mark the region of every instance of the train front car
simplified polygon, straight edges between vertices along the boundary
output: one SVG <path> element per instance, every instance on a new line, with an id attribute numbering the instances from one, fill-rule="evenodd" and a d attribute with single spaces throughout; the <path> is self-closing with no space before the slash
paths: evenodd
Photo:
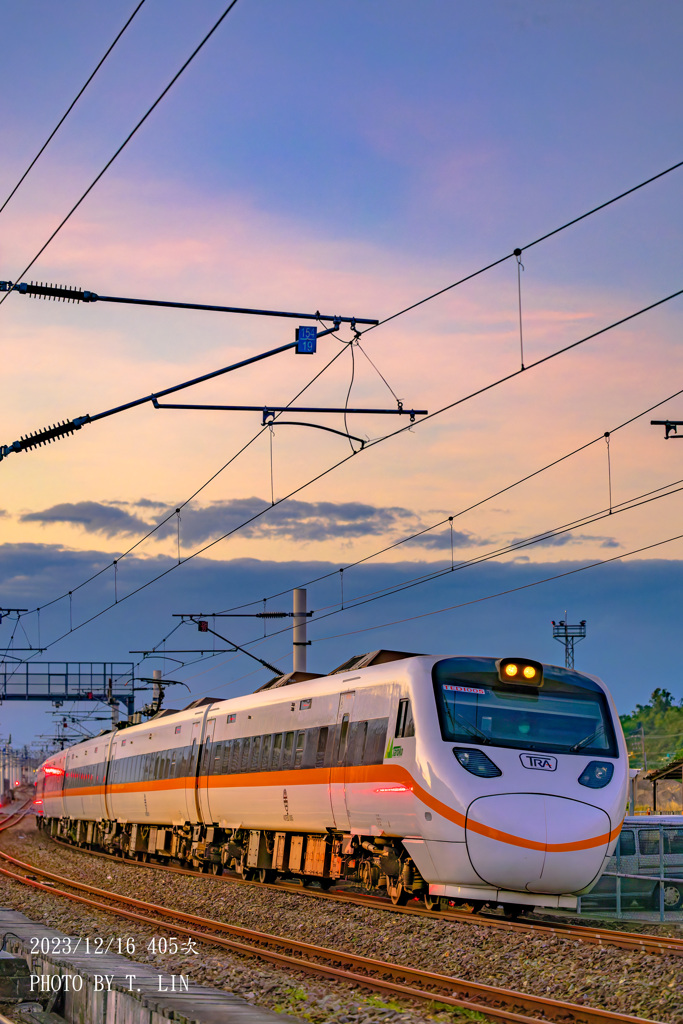
<path id="1" fill-rule="evenodd" d="M 417 724 L 414 746 L 415 795 L 422 798 L 424 819 L 419 837 L 403 841 L 423 877 L 430 880 L 430 895 L 506 906 L 511 910 L 527 905 L 574 908 L 577 895 L 591 886 L 604 869 L 613 851 L 625 812 L 628 762 L 622 731 L 614 705 L 602 681 L 570 670 L 521 659 L 453 658 L 432 662 L 430 686 L 424 669 L 413 673 L 411 689 Z"/>

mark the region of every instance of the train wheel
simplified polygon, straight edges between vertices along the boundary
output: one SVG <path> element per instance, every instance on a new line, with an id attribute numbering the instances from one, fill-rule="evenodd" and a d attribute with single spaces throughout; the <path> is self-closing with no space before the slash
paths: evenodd
<path id="1" fill-rule="evenodd" d="M 211 862 L 211 871 L 214 875 L 218 875 L 222 874 L 222 865 L 218 862 Z"/>
<path id="2" fill-rule="evenodd" d="M 514 904 L 503 904 L 503 917 L 507 920 L 513 920 L 519 917 L 521 913 L 527 909 L 526 905 Z"/>
<path id="3" fill-rule="evenodd" d="M 301 883 L 303 887 L 307 888 L 311 886 L 314 880 L 311 876 L 307 876 L 303 875 L 305 876 L 301 876 Z"/>
<path id="4" fill-rule="evenodd" d="M 437 896 L 433 896 L 426 892 L 423 897 L 425 906 L 428 911 L 436 912 L 442 910 L 441 902 L 441 898 Z"/>
<path id="5" fill-rule="evenodd" d="M 325 891 L 329 890 L 334 883 L 334 879 L 330 878 L 320 878 L 319 881 L 320 888 Z"/>
<path id="6" fill-rule="evenodd" d="M 276 873 L 273 869 L 262 868 L 258 870 L 257 875 L 258 881 L 265 884 L 271 884 L 275 881 Z"/>
<path id="7" fill-rule="evenodd" d="M 484 905 L 484 901 L 476 900 L 469 901 L 471 908 L 472 914 L 476 914 L 480 913 Z"/>
<path id="8" fill-rule="evenodd" d="M 402 906 L 406 904 L 413 894 L 408 892 L 404 887 L 401 881 L 397 881 L 396 885 L 389 888 L 389 894 L 392 904 L 396 906 Z"/>

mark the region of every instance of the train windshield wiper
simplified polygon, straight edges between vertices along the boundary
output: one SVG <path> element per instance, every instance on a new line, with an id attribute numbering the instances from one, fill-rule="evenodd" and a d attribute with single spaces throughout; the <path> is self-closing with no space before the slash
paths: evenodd
<path id="1" fill-rule="evenodd" d="M 445 702 L 446 711 L 450 718 L 452 726 L 455 732 L 455 719 L 469 731 L 471 735 L 475 736 L 481 740 L 482 744 L 489 744 L 491 741 L 490 737 L 488 736 L 477 727 L 461 716 L 457 714 L 447 702 Z"/>
<path id="2" fill-rule="evenodd" d="M 596 739 L 605 732 L 604 724 L 601 724 L 597 730 L 569 748 L 571 752 L 576 752 Z"/>

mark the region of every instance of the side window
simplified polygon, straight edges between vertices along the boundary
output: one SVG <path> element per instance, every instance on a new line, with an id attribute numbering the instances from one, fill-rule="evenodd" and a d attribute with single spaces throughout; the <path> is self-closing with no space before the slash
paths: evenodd
<path id="1" fill-rule="evenodd" d="M 635 836 L 633 831 L 625 830 L 621 832 L 618 844 L 617 851 L 620 857 L 631 856 L 635 854 Z"/>
<path id="2" fill-rule="evenodd" d="M 648 830 L 643 830 L 639 832 L 639 851 L 642 856 L 659 856 L 659 830 L 650 829 Z"/>
<path id="3" fill-rule="evenodd" d="M 302 763 L 303 754 L 305 737 L 305 730 L 300 730 L 297 735 L 294 763 L 294 768 L 300 768 Z"/>
<path id="4" fill-rule="evenodd" d="M 241 755 L 242 739 L 235 739 L 232 745 L 232 749 L 230 769 L 231 773 L 237 773 L 239 769 Z"/>
<path id="5" fill-rule="evenodd" d="M 411 737 L 415 735 L 414 722 L 411 707 L 410 699 L 402 699 L 399 702 L 395 733 L 395 738 L 404 737 Z"/>
<path id="6" fill-rule="evenodd" d="M 274 771 L 280 768 L 280 762 L 282 743 L 282 733 L 274 735 L 273 744 L 271 766 Z"/>
<path id="7" fill-rule="evenodd" d="M 665 843 L 665 852 L 672 854 L 683 854 L 683 829 L 665 829 L 664 833 Z"/>
<path id="8" fill-rule="evenodd" d="M 270 768 L 270 763 L 272 740 L 272 735 L 266 735 L 263 739 L 261 755 L 261 770 L 266 771 Z"/>
<path id="9" fill-rule="evenodd" d="M 358 724 L 357 728 L 353 763 L 357 765 L 363 765 L 364 761 L 367 742 L 368 728 L 367 721 Z"/>
<path id="10" fill-rule="evenodd" d="M 282 765 L 283 769 L 291 767 L 291 761 L 293 745 L 294 733 L 292 732 L 287 732 L 285 736 Z"/>
<path id="11" fill-rule="evenodd" d="M 316 768 L 320 768 L 324 767 L 325 757 L 329 731 L 328 727 L 322 727 L 319 731 L 318 738 L 315 765 Z"/>
<path id="12" fill-rule="evenodd" d="M 350 714 L 344 714 L 342 719 L 337 752 L 337 763 L 342 764 L 345 758 L 347 747 Z"/>
<path id="13" fill-rule="evenodd" d="M 246 737 L 243 741 L 240 771 L 244 772 L 248 771 L 251 739 Z"/>
<path id="14" fill-rule="evenodd" d="M 259 768 L 262 737 L 258 736 L 253 738 L 252 743 L 252 750 L 250 768 L 251 771 L 257 771 Z"/>
<path id="15" fill-rule="evenodd" d="M 222 742 L 214 743 L 213 756 L 213 763 L 211 769 L 211 773 L 218 776 L 221 772 L 223 751 L 222 746 Z"/>

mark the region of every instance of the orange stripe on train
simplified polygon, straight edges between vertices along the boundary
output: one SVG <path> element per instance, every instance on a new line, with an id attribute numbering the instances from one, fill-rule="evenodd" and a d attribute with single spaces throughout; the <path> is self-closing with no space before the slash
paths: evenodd
<path id="1" fill-rule="evenodd" d="M 441 816 L 459 826 L 507 845 L 547 852 L 572 852 L 606 845 L 620 834 L 621 823 L 610 832 L 582 840 L 565 843 L 542 843 L 502 831 L 471 819 L 439 800 L 417 783 L 408 770 L 397 764 L 385 764 L 361 767 L 305 769 L 290 771 L 264 772 L 202 777 L 198 789 L 221 789 L 308 785 L 383 783 L 404 784 L 424 803 Z M 105 787 L 108 794 L 156 792 L 194 788 L 197 781 L 194 777 L 112 784 Z M 104 786 L 75 787 L 64 792 L 44 793 L 45 798 L 81 796 L 102 796 L 106 790 Z"/>

